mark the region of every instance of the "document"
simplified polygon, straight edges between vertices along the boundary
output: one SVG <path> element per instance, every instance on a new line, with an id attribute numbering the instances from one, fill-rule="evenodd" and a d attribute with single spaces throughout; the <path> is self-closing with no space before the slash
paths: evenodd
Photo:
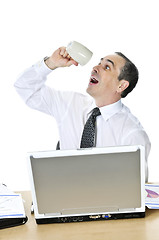
<path id="1" fill-rule="evenodd" d="M 145 184 L 145 204 L 148 208 L 153 209 L 159 209 L 159 185 L 153 184 Z"/>
<path id="2" fill-rule="evenodd" d="M 5 218 L 24 218 L 26 216 L 23 204 L 23 200 L 22 199 L 21 194 L 16 194 L 8 189 L 5 185 L 1 184 L 0 185 L 0 219 Z"/>

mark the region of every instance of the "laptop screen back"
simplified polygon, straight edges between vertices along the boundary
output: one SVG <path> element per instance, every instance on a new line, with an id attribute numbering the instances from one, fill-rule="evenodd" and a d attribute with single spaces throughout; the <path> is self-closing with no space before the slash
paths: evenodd
<path id="1" fill-rule="evenodd" d="M 126 209 L 141 208 L 141 178 L 140 149 L 137 150 L 130 152 L 128 152 L 93 153 L 93 151 L 85 155 L 78 154 L 67 156 L 60 156 L 38 157 L 31 156 L 30 159 L 35 193 L 39 214 L 52 214 L 53 216 L 62 215 L 81 214 L 103 212 L 115 212 L 121 209 Z"/>

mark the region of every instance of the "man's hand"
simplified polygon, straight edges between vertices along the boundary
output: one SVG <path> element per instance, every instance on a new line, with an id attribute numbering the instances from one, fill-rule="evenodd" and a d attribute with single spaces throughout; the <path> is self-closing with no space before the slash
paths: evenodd
<path id="1" fill-rule="evenodd" d="M 74 64 L 76 66 L 78 66 L 78 63 L 70 57 L 68 53 L 67 52 L 65 47 L 61 47 L 55 51 L 45 62 L 48 67 L 53 70 L 54 69 L 60 67 L 68 67 Z"/>

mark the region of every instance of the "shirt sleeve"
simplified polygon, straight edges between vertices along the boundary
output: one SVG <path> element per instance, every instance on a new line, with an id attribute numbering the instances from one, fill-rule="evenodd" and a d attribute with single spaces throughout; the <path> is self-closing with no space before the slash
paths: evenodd
<path id="1" fill-rule="evenodd" d="M 26 104 L 30 107 L 37 110 L 45 113 L 51 115 L 56 118 L 57 121 L 61 121 L 73 97 L 74 92 L 64 92 L 58 91 L 47 86 L 45 83 L 47 79 L 47 75 L 51 73 L 54 70 L 49 69 L 44 62 L 44 60 L 42 60 L 28 69 L 20 75 L 14 85 L 14 88 L 15 86 L 17 92 Z"/>
<path id="2" fill-rule="evenodd" d="M 145 147 L 145 180 L 147 183 L 148 179 L 148 157 L 150 152 L 151 146 L 150 140 L 149 139 L 145 131 L 143 130 L 135 130 L 129 134 L 124 140 L 125 144 L 126 143 L 125 145 L 141 145 Z"/>

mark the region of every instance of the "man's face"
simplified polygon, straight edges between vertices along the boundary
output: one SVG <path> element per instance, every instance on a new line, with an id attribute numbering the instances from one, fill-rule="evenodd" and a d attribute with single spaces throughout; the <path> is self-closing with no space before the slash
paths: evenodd
<path id="1" fill-rule="evenodd" d="M 93 68 L 88 86 L 87 91 L 93 98 L 99 102 L 103 102 L 103 106 L 106 102 L 112 103 L 111 102 L 117 94 L 117 90 L 119 87 L 120 81 L 119 83 L 118 77 L 122 68 L 125 64 L 125 59 L 120 56 L 116 54 L 112 54 L 114 55 L 109 55 L 101 59 L 100 63 L 96 66 L 94 67 Z"/>

